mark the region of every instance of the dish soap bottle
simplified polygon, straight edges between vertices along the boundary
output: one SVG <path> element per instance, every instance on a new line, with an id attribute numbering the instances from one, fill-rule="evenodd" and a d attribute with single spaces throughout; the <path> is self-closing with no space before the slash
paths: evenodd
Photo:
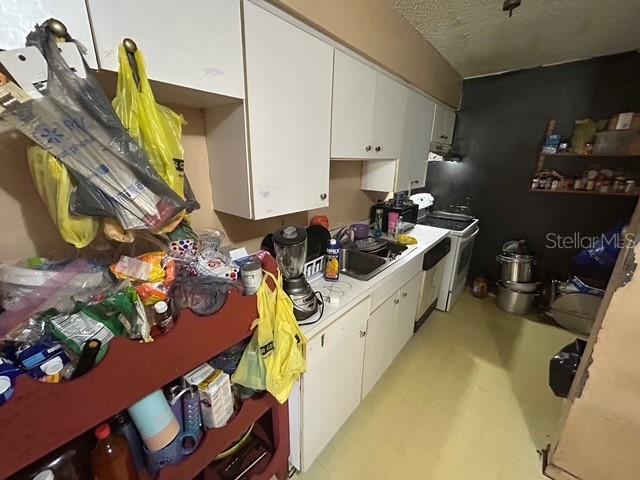
<path id="1" fill-rule="evenodd" d="M 100 424 L 95 431 L 95 435 L 98 441 L 91 454 L 91 464 L 95 480 L 138 480 L 138 476 L 127 440 L 123 437 L 118 435 L 112 435 L 111 430 L 108 424 Z"/>

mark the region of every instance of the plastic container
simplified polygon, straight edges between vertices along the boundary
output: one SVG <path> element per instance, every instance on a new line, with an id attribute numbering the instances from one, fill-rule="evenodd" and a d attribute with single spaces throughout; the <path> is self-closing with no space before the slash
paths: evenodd
<path id="1" fill-rule="evenodd" d="M 391 237 L 395 237 L 397 230 L 399 219 L 399 213 L 397 212 L 389 212 L 388 215 L 388 223 L 387 232 Z"/>
<path id="2" fill-rule="evenodd" d="M 242 265 L 241 272 L 242 281 L 244 288 L 244 295 L 255 295 L 262 281 L 263 276 L 262 271 L 262 267 L 260 263 L 256 261 L 252 261 Z"/>
<path id="3" fill-rule="evenodd" d="M 119 435 L 112 435 L 111 430 L 108 424 L 100 424 L 95 431 L 95 435 L 98 441 L 91 453 L 91 464 L 94 478 L 101 480 L 138 480 L 138 476 L 128 442 L 125 438 Z"/>
<path id="4" fill-rule="evenodd" d="M 597 132 L 593 153 L 604 155 L 608 154 L 617 155 L 640 155 L 640 131 L 632 130 L 619 130 L 615 131 Z"/>
<path id="5" fill-rule="evenodd" d="M 330 239 L 327 245 L 326 254 L 326 261 L 324 277 L 326 281 L 338 281 L 340 272 L 340 257 L 341 245 L 339 241 L 335 239 Z"/>
<path id="6" fill-rule="evenodd" d="M 54 474 L 52 470 L 47 469 L 39 473 L 35 476 L 33 480 L 55 480 L 55 478 Z"/>
<path id="7" fill-rule="evenodd" d="M 179 433 L 180 427 L 178 420 L 177 420 L 161 390 L 157 390 L 129 407 L 128 412 L 140 434 L 148 450 L 152 452 L 160 450 L 170 444 Z"/>
<path id="8" fill-rule="evenodd" d="M 174 322 L 173 315 L 169 306 L 166 301 L 160 301 L 154 304 L 155 320 L 156 325 L 164 332 L 169 330 L 174 327 Z"/>

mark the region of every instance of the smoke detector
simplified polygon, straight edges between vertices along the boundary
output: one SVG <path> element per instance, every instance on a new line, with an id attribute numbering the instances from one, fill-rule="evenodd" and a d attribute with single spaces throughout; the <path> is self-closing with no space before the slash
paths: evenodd
<path id="1" fill-rule="evenodd" d="M 513 13 L 513 10 L 521 5 L 521 0 L 504 0 L 502 9 L 509 12 L 509 17 L 511 17 Z"/>

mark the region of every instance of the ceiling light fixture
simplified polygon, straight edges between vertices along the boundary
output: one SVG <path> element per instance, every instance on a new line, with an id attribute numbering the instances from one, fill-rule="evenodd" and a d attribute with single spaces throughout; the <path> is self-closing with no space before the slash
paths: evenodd
<path id="1" fill-rule="evenodd" d="M 521 5 L 521 0 L 504 0 L 502 9 L 509 12 L 509 17 L 511 17 L 513 13 L 513 10 Z"/>

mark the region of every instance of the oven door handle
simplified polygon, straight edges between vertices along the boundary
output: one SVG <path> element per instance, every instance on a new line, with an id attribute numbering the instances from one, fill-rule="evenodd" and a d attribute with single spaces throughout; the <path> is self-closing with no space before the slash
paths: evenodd
<path id="1" fill-rule="evenodd" d="M 479 227 L 480 226 L 476 225 L 473 230 L 469 231 L 471 232 L 465 233 L 462 237 L 462 239 L 465 241 L 469 240 L 475 237 L 479 232 Z"/>

